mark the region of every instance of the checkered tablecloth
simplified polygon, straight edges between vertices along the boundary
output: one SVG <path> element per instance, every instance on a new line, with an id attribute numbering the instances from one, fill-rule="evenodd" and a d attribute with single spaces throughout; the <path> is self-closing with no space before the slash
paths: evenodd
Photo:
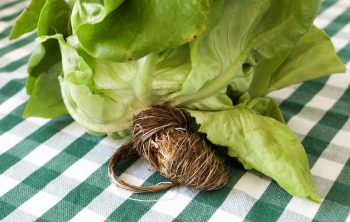
<path id="1" fill-rule="evenodd" d="M 18 221 L 109 221 L 209 221 L 317 221 L 350 221 L 350 85 L 350 71 L 345 74 L 339 74 L 288 87 L 270 95 L 278 101 L 290 128 L 297 134 L 305 147 L 309 159 L 311 171 L 321 195 L 324 199 L 321 205 L 289 195 L 270 179 L 258 173 L 244 170 L 241 165 L 232 160 L 228 163 L 230 167 L 230 180 L 225 188 L 212 192 L 205 192 L 185 187 L 180 187 L 154 194 L 134 194 L 116 188 L 110 184 L 107 174 L 107 163 L 112 154 L 123 142 L 89 135 L 84 129 L 67 116 L 51 119 L 31 118 L 25 119 L 21 118 L 21 113 L 28 98 L 25 93 L 26 63 L 35 45 L 35 34 L 31 33 L 11 43 L 7 38 L 15 19 L 28 3 L 28 1 L 12 0 L 0 0 L 0 220 L 13 222 Z M 315 24 L 324 29 L 331 37 L 339 55 L 350 70 L 350 0 L 324 0 Z M 161 177 L 149 169 L 142 159 L 126 161 L 119 169 L 125 179 L 135 184 L 153 184 L 162 181 Z"/>

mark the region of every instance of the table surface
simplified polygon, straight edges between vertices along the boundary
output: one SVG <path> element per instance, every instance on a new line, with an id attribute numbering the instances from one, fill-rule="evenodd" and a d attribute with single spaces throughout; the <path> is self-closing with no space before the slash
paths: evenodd
<path id="1" fill-rule="evenodd" d="M 122 142 L 88 135 L 84 129 L 67 116 L 54 119 L 29 118 L 25 119 L 20 117 L 27 98 L 24 88 L 26 73 L 26 63 L 31 52 L 35 46 L 35 34 L 31 33 L 15 41 L 10 42 L 7 37 L 16 18 L 29 2 L 16 0 L 8 1 L 0 0 L 0 220 L 9 221 L 32 221 L 39 219 L 50 221 L 105 221 L 173 221 L 257 221 L 350 221 L 350 119 L 350 72 L 319 79 L 292 86 L 270 94 L 278 101 L 290 128 L 297 134 L 305 147 L 309 159 L 311 171 L 320 193 L 324 200 L 320 205 L 289 195 L 270 179 L 255 172 L 244 170 L 237 162 L 230 163 L 230 179 L 226 188 L 213 192 L 204 192 L 185 187 L 180 187 L 154 194 L 133 194 L 116 188 L 110 184 L 107 174 L 107 163 L 113 152 Z M 350 69 L 350 0 L 324 0 L 321 6 L 320 13 L 315 23 L 330 35 L 340 57 Z M 148 169 L 144 161 L 139 159 L 125 162 L 120 169 L 126 179 L 135 184 L 153 184 L 163 180 L 158 174 Z"/>

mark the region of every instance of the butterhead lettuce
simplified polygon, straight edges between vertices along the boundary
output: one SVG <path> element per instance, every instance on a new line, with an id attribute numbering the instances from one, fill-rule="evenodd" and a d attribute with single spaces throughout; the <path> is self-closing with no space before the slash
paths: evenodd
<path id="1" fill-rule="evenodd" d="M 39 47 L 33 52 L 28 64 L 27 91 L 30 97 L 24 112 L 24 117 L 37 116 L 49 118 L 68 113 L 92 133 L 125 136 L 130 129 L 132 117 L 150 105 L 167 103 L 180 108 L 191 115 L 200 132 L 213 144 L 227 147 L 227 155 L 238 159 L 246 169 L 254 169 L 272 178 L 290 194 L 316 201 L 320 199 L 311 175 L 305 150 L 294 134 L 284 123 L 283 116 L 276 102 L 268 97 L 268 93 L 286 86 L 334 73 L 344 72 L 344 66 L 336 54 L 330 39 L 324 32 L 312 24 L 319 7 L 319 0 L 192 0 L 188 1 L 94 0 L 32 0 L 28 7 L 19 17 L 10 35 L 12 39 L 37 29 Z"/>

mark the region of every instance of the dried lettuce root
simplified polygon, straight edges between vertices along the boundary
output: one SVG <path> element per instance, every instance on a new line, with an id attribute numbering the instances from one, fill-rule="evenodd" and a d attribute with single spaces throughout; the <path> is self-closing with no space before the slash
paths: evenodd
<path id="1" fill-rule="evenodd" d="M 186 113 L 181 110 L 166 104 L 153 106 L 142 111 L 133 118 L 133 135 L 132 140 L 117 150 L 111 159 L 109 166 L 109 175 L 113 183 L 122 188 L 137 192 L 154 192 L 168 188 L 174 185 L 187 185 L 202 190 L 214 190 L 219 189 L 226 185 L 228 180 L 228 175 L 223 165 L 218 158 L 210 148 L 208 143 L 196 132 L 190 129 L 190 120 Z M 128 156 L 137 153 L 141 156 L 156 170 L 162 175 L 171 180 L 171 182 L 163 183 L 149 187 L 140 187 L 131 185 L 119 178 L 114 172 L 114 168 L 120 160 Z"/>

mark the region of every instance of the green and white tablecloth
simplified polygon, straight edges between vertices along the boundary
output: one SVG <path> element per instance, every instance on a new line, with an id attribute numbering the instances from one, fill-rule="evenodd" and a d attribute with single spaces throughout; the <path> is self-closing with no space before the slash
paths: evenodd
<path id="1" fill-rule="evenodd" d="M 270 179 L 255 172 L 248 172 L 232 160 L 230 161 L 230 179 L 226 188 L 213 192 L 203 192 L 185 187 L 180 187 L 154 194 L 133 194 L 116 188 L 110 184 L 107 174 L 107 163 L 112 154 L 123 141 L 113 141 L 87 134 L 84 129 L 67 116 L 50 120 L 38 118 L 22 119 L 21 114 L 27 98 L 24 88 L 26 73 L 26 63 L 31 52 L 35 46 L 35 34 L 31 33 L 11 43 L 7 38 L 15 19 L 28 3 L 28 1 L 12 0 L 0 0 L 0 220 L 7 221 L 73 221 L 190 221 L 325 221 L 350 221 L 350 118 L 350 72 L 319 79 L 290 87 L 271 94 L 279 102 L 288 124 L 302 141 L 308 155 L 311 171 L 324 202 L 320 205 L 289 195 Z M 324 0 L 321 6 L 320 13 L 315 23 L 330 35 L 341 58 L 350 69 L 350 0 Z M 127 161 L 119 168 L 127 180 L 136 184 L 152 184 L 163 180 L 158 174 L 148 169 L 144 161 L 140 159 Z"/>

